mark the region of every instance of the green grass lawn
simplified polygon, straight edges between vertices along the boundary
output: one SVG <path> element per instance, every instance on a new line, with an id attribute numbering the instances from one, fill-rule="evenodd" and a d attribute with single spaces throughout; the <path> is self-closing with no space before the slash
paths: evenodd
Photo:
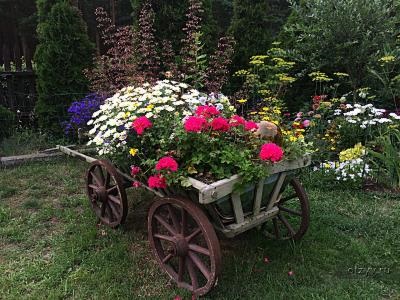
<path id="1" fill-rule="evenodd" d="M 172 299 L 177 295 L 190 300 L 190 296 L 186 291 L 176 288 L 159 269 L 150 251 L 146 235 L 146 205 L 142 200 L 140 205 L 131 196 L 129 203 L 131 208 L 125 226 L 115 230 L 96 225 L 96 219 L 90 210 L 84 190 L 84 174 L 87 164 L 73 159 L 65 158 L 51 162 L 30 164 L 11 169 L 0 170 L 0 299 Z M 311 205 L 311 226 L 302 241 L 297 243 L 272 241 L 265 238 L 256 230 L 245 233 L 234 239 L 222 241 L 223 269 L 218 284 L 204 299 L 399 299 L 400 266 L 400 196 L 392 194 L 369 193 L 341 187 L 319 187 L 315 183 L 319 178 L 311 178 L 312 185 L 306 183 Z M 265 255 L 271 261 L 267 264 L 263 262 Z M 294 271 L 294 276 L 288 276 L 288 271 Z"/>

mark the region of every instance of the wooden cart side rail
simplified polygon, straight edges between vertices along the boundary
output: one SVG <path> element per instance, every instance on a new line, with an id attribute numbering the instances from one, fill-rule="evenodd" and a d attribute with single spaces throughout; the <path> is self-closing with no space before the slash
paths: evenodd
<path id="1" fill-rule="evenodd" d="M 211 184 L 206 184 L 200 181 L 193 178 L 189 178 L 190 182 L 195 189 L 199 190 L 199 202 L 202 204 L 209 204 L 214 202 L 224 197 L 233 193 L 235 185 L 240 182 L 241 178 L 237 175 L 233 175 L 232 177 L 215 182 Z M 296 160 L 288 161 L 284 161 L 274 165 L 270 166 L 270 175 L 289 171 L 305 167 L 311 164 L 311 155 L 307 155 L 303 157 Z"/>
<path id="2" fill-rule="evenodd" d="M 59 151 L 65 154 L 70 156 L 79 158 L 88 162 L 89 163 L 91 163 L 97 160 L 97 158 L 92 157 L 71 149 L 67 147 L 58 145 L 57 147 Z M 138 182 L 142 185 L 141 186 L 150 191 L 156 195 L 160 197 L 166 196 L 162 193 L 151 188 L 135 179 L 127 174 L 116 168 L 116 171 L 125 179 L 130 182 Z"/>

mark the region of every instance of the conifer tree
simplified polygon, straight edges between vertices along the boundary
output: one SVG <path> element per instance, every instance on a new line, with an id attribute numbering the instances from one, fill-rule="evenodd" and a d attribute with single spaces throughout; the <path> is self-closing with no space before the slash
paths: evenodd
<path id="1" fill-rule="evenodd" d="M 88 82 L 83 74 L 83 70 L 89 67 L 92 61 L 93 46 L 88 37 L 86 26 L 78 9 L 72 6 L 68 1 L 62 0 L 37 0 L 39 22 L 38 25 L 38 33 L 39 43 L 35 55 L 35 59 L 37 71 L 37 79 L 38 101 L 36 105 L 36 112 L 40 127 L 56 134 L 61 134 L 61 124 L 64 120 L 67 114 L 67 109 L 72 102 L 86 93 Z"/>

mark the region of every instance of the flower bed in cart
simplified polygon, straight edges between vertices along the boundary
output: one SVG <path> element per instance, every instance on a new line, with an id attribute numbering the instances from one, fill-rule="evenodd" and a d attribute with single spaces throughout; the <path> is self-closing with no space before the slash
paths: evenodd
<path id="1" fill-rule="evenodd" d="M 122 170 L 128 170 L 137 181 L 134 185 L 139 186 L 141 182 L 152 188 L 164 188 L 177 186 L 188 187 L 192 184 L 188 178 L 194 178 L 208 184 L 238 174 L 243 185 L 269 176 L 266 164 L 273 164 L 286 159 L 294 159 L 305 154 L 300 148 L 304 146 L 301 141 L 291 142 L 282 138 L 278 138 L 274 128 L 271 134 L 264 134 L 270 124 L 262 124 L 267 128 L 260 128 L 256 120 L 248 120 L 234 113 L 236 110 L 225 96 L 216 94 L 206 95 L 182 83 L 165 80 L 158 82 L 154 85 L 146 84 L 140 87 L 127 87 L 108 99 L 93 116 L 88 124 L 94 127 L 89 132 L 91 139 L 88 143 L 97 146 L 99 156 L 107 157 Z"/>

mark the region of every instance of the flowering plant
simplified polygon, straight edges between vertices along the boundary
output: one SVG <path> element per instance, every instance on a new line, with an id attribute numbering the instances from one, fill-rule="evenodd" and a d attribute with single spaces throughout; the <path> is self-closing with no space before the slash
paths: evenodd
<path id="1" fill-rule="evenodd" d="M 88 95 L 82 99 L 78 101 L 72 103 L 68 110 L 69 116 L 69 120 L 63 124 L 64 130 L 67 135 L 72 135 L 77 134 L 78 129 L 80 128 L 87 132 L 88 127 L 87 123 L 91 118 L 93 113 L 98 110 L 101 104 L 105 99 L 104 97 L 94 93 Z"/>
<path id="2" fill-rule="evenodd" d="M 213 181 L 229 177 L 235 174 L 240 174 L 244 182 L 250 182 L 268 175 L 264 163 L 274 164 L 290 154 L 274 142 L 259 138 L 256 133 L 258 126 L 256 122 L 244 118 L 235 114 L 235 108 L 231 106 L 228 98 L 220 94 L 203 94 L 182 83 L 164 80 L 158 82 L 153 86 L 146 84 L 140 87 L 128 87 L 121 90 L 103 104 L 88 123 L 94 127 L 89 131 L 93 138 L 88 142 L 97 146 L 99 154 L 107 156 L 121 168 L 125 169 L 129 167 L 131 175 L 141 181 L 145 178 L 151 188 L 164 188 L 170 184 L 189 186 L 188 176 L 195 177 L 203 181 Z"/>

